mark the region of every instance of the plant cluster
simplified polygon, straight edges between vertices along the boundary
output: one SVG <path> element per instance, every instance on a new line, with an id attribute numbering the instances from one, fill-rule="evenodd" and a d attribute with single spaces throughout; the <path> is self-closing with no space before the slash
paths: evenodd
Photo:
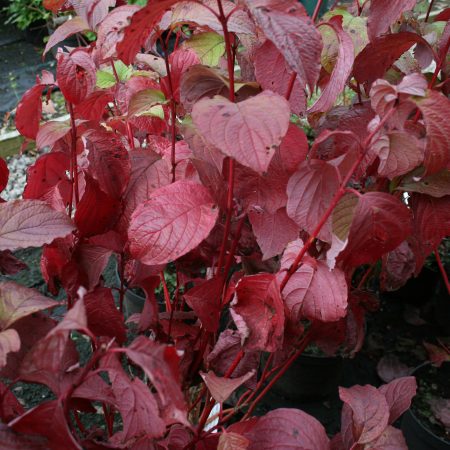
<path id="1" fill-rule="evenodd" d="M 112 0 L 43 0 L 52 13 L 72 7 L 75 14 L 52 34 L 44 52 L 73 34 L 88 31 L 97 34 L 94 43 L 58 52 L 56 77 L 44 70 L 17 106 L 16 128 L 41 149 L 48 148 L 29 169 L 23 200 L 0 203 L 0 269 L 9 274 L 24 268 L 11 252 L 24 247 L 42 247 L 41 271 L 51 293 L 66 292 L 67 311 L 61 321 L 46 313 L 60 303 L 10 281 L 0 283 L 0 374 L 12 382 L 1 384 L 1 439 L 13 448 L 88 449 L 365 449 L 407 448 L 401 433 L 391 425 L 409 406 L 416 387 L 414 377 L 399 378 L 382 387 L 360 386 L 339 390 L 343 402 L 342 431 L 330 441 L 321 423 L 304 412 L 292 409 L 277 409 L 262 417 L 251 417 L 259 401 L 311 342 L 329 354 L 342 347 L 350 356 L 362 348 L 365 314 L 377 308 L 376 298 L 364 287 L 375 266 L 381 262 L 381 288 L 393 291 L 420 272 L 426 258 L 435 251 L 450 230 L 450 120 L 449 80 L 450 10 L 445 10 L 431 21 L 415 0 L 358 2 L 329 12 L 316 24 L 320 1 L 311 20 L 295 0 L 151 0 L 143 7 Z M 46 384 L 55 397 L 25 412 L 10 388 L 18 381 Z M 57 88 L 63 93 L 70 121 L 41 123 L 43 95 Z M 146 294 L 145 308 L 125 323 L 122 311 L 125 289 L 138 285 Z M 116 307 L 113 289 L 104 286 L 102 273 L 111 256 L 116 255 L 121 280 Z M 84 334 L 93 349 L 87 362 L 81 365 L 72 332 Z M 169 262 L 176 269 L 176 287 L 170 294 L 162 275 Z M 100 410 L 105 427 L 86 426 L 82 416 Z M 310 146 L 298 119 L 307 120 L 315 136 Z M 1 160 L 0 189 L 6 184 L 9 171 Z M 164 305 L 158 303 L 154 293 L 163 283 Z M 225 402 L 239 388 L 240 398 L 231 406 Z"/>

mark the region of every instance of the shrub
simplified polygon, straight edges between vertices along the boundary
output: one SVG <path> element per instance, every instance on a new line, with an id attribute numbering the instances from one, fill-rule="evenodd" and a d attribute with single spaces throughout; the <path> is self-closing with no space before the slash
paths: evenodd
<path id="1" fill-rule="evenodd" d="M 58 323 L 41 312 L 59 303 L 12 282 L 0 283 L 3 375 L 17 380 L 45 384 L 55 397 L 25 412 L 7 385 L 2 385 L 2 433 L 17 446 L 58 449 L 238 448 L 406 448 L 402 435 L 391 425 L 409 405 L 415 390 L 414 378 L 401 378 L 379 389 L 366 385 L 341 390 L 343 431 L 330 442 L 320 422 L 299 410 L 277 409 L 260 418 L 252 418 L 255 406 L 310 342 L 331 353 L 340 346 L 353 355 L 363 345 L 365 312 L 376 309 L 376 298 L 364 288 L 374 266 L 381 263 L 382 288 L 395 290 L 416 274 L 449 230 L 449 178 L 450 102 L 447 95 L 449 33 L 448 10 L 431 21 L 418 19 L 414 1 L 358 3 L 327 13 L 317 25 L 296 1 L 149 1 L 145 7 L 108 2 L 72 2 L 77 15 L 53 33 L 44 52 L 72 34 L 89 30 L 98 36 L 89 46 L 58 51 L 56 77 L 44 71 L 17 107 L 17 129 L 41 149 L 48 148 L 29 169 L 23 200 L 0 204 L 0 242 L 2 271 L 15 271 L 19 263 L 10 252 L 22 247 L 42 247 L 41 271 L 51 293 L 65 289 L 67 313 Z M 41 123 L 42 94 L 58 87 L 65 97 L 70 121 Z M 124 323 L 122 308 L 126 286 L 140 286 L 147 296 L 143 312 Z M 121 281 L 116 308 L 112 289 L 103 286 L 102 273 L 112 254 L 118 258 Z M 165 310 L 160 312 L 155 295 L 168 262 L 176 269 L 176 289 L 165 293 Z M 71 332 L 83 334 L 93 347 L 89 360 L 81 367 Z M 105 426 L 101 429 L 83 426 L 82 416 L 98 407 L 103 413 Z M 231 409 L 222 405 L 238 387 L 243 393 Z M 306 121 L 313 131 L 311 146 L 299 124 Z M 56 13 L 65 1 L 43 2 Z M 261 352 L 271 354 L 258 373 Z M 0 180 L 8 180 L 5 167 Z"/>

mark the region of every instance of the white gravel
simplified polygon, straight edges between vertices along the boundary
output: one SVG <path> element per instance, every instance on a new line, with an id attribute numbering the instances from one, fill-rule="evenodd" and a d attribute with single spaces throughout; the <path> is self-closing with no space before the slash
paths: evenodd
<path id="1" fill-rule="evenodd" d="M 0 195 L 5 200 L 11 200 L 21 198 L 26 182 L 26 174 L 27 168 L 35 162 L 36 156 L 24 154 L 5 158 L 10 172 L 9 177 L 8 184 L 4 191 Z"/>

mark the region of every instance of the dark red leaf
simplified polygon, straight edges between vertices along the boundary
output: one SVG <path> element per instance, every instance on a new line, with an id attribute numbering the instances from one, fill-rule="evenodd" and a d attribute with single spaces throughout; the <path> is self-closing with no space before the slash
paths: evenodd
<path id="1" fill-rule="evenodd" d="M 38 132 L 40 122 L 42 113 L 42 101 L 41 97 L 46 85 L 37 84 L 25 92 L 17 107 L 16 116 L 16 127 L 20 134 L 30 139 L 35 139 Z"/>
<path id="2" fill-rule="evenodd" d="M 396 0 L 392 1 L 388 0 L 378 0 L 378 1 L 371 3 L 368 14 L 368 35 L 370 40 L 372 41 L 380 35 L 388 31 L 391 25 L 406 11 L 412 10 L 416 4 L 416 0 Z"/>
<path id="3" fill-rule="evenodd" d="M 309 18 L 305 17 L 301 17 L 264 6 L 254 5 L 249 1 L 250 10 L 257 23 L 267 38 L 271 40 L 284 57 L 286 61 L 294 72 L 296 72 L 302 87 L 308 85 L 311 91 L 313 91 L 319 75 L 320 67 L 320 57 L 322 49 L 322 40 L 319 32 Z"/>
<path id="4" fill-rule="evenodd" d="M 267 40 L 262 46 L 257 49 L 254 56 L 255 74 L 257 80 L 263 89 L 273 91 L 284 97 L 287 93 L 287 88 L 293 72 L 287 65 L 283 56 L 271 41 Z M 289 100 L 291 112 L 301 115 L 306 111 L 306 95 L 304 89 L 300 81 L 296 78 Z"/>
<path id="5" fill-rule="evenodd" d="M 222 277 L 215 277 L 197 285 L 184 294 L 184 297 L 187 303 L 194 311 L 207 331 L 214 332 L 218 330 L 221 308 L 222 291 L 224 284 Z"/>
<path id="6" fill-rule="evenodd" d="M 216 222 L 218 211 L 214 207 L 213 200 L 206 188 L 199 184 L 186 181 L 178 181 L 170 185 L 159 189 L 152 193 L 147 201 L 139 206 L 133 214 L 128 233 L 130 241 L 130 250 L 134 258 L 148 265 L 166 263 L 174 260 L 187 253 L 201 243 L 209 234 Z"/>
<path id="7" fill-rule="evenodd" d="M 142 336 L 135 339 L 131 345 L 126 349 L 126 353 L 129 358 L 143 369 L 156 389 L 163 412 L 163 417 L 167 424 L 179 422 L 180 423 L 187 424 L 185 404 L 183 394 L 180 387 L 179 360 L 176 349 L 174 347 L 154 342 Z"/>
<path id="8" fill-rule="evenodd" d="M 394 291 L 402 287 L 413 274 L 415 271 L 415 260 L 414 255 L 407 241 L 403 241 L 398 247 L 387 254 L 383 258 L 382 273 L 381 271 L 380 280 L 382 289 L 388 291 Z"/>
<path id="9" fill-rule="evenodd" d="M 285 208 L 280 208 L 273 214 L 254 208 L 249 211 L 249 219 L 252 225 L 252 228 L 260 248 L 263 254 L 263 260 L 271 258 L 279 254 L 281 254 L 287 243 L 297 238 L 300 230 L 296 223 L 288 217 Z"/>
<path id="10" fill-rule="evenodd" d="M 119 207 L 119 201 L 107 194 L 100 188 L 99 183 L 89 176 L 85 175 L 86 187 L 84 193 L 77 206 L 74 221 L 79 231 L 86 237 L 104 233 L 110 229 L 114 224 L 120 212 Z"/>
<path id="11" fill-rule="evenodd" d="M 270 412 L 260 418 L 253 424 L 249 424 L 246 430 L 242 434 L 251 442 L 247 450 L 257 450 L 288 449 L 295 448 L 307 450 L 328 450 L 330 444 L 324 428 L 317 419 L 300 410 L 294 409 L 281 408 Z M 233 425 L 230 429 L 234 431 Z"/>
<path id="12" fill-rule="evenodd" d="M 357 385 L 350 388 L 339 387 L 339 394 L 341 399 L 344 403 L 341 428 L 344 433 L 344 441 L 349 447 L 354 444 L 366 444 L 378 438 L 383 432 L 388 425 L 389 415 L 389 407 L 384 395 L 378 391 L 375 387 L 369 385 L 361 386 Z"/>
<path id="13" fill-rule="evenodd" d="M 31 437 L 16 433 L 8 426 L 0 423 L 0 447 L 6 450 L 48 450 L 49 448 L 47 441 L 44 437 L 35 436 Z"/>
<path id="14" fill-rule="evenodd" d="M 96 84 L 96 68 L 89 54 L 83 50 L 76 49 L 69 54 L 59 51 L 57 59 L 57 79 L 58 85 L 67 101 L 76 105 L 80 103 L 93 92 Z"/>
<path id="15" fill-rule="evenodd" d="M 121 344 L 126 340 L 126 328 L 124 324 L 124 318 L 122 313 L 117 308 L 110 288 L 100 287 L 85 295 L 84 299 L 89 329 L 97 336 L 102 336 L 115 337 L 118 343 Z"/>
<path id="16" fill-rule="evenodd" d="M 0 157 L 0 192 L 4 190 L 7 185 L 9 176 L 9 170 L 7 165 L 4 159 Z"/>
<path id="17" fill-rule="evenodd" d="M 450 122 L 446 120 L 450 113 L 450 100 L 443 95 L 435 91 L 429 91 L 427 97 L 415 100 L 424 118 L 427 134 L 427 147 L 426 147 L 424 164 L 426 168 L 426 174 L 433 174 L 447 167 L 450 161 Z"/>
<path id="18" fill-rule="evenodd" d="M 353 74 L 359 83 L 367 82 L 369 86 L 378 78 L 382 78 L 385 73 L 400 56 L 415 44 L 422 44 L 429 48 L 429 44 L 419 35 L 411 32 L 401 32 L 390 34 L 376 38 L 361 51 L 356 58 L 354 63 Z"/>
<path id="19" fill-rule="evenodd" d="M 90 164 L 89 169 L 90 173 L 99 183 L 101 189 L 110 196 L 114 198 L 120 198 L 126 189 L 130 178 L 131 166 L 128 153 L 123 143 L 115 133 L 103 131 L 93 131 L 84 135 L 86 142 L 86 147 L 89 152 L 88 159 Z"/>
<path id="20" fill-rule="evenodd" d="M 329 21 L 324 23 L 324 25 L 332 28 L 339 42 L 337 60 L 334 67 L 327 85 L 323 88 L 320 96 L 308 111 L 310 113 L 328 111 L 334 104 L 338 96 L 343 90 L 350 75 L 352 70 L 354 59 L 354 48 L 352 39 L 342 28 L 342 16 L 334 16 Z"/>
<path id="21" fill-rule="evenodd" d="M 288 102 L 282 97 L 270 91 L 265 91 L 255 96 L 236 104 L 220 96 L 216 96 L 211 99 L 203 98 L 194 105 L 192 112 L 192 117 L 194 124 L 202 135 L 209 143 L 218 148 L 226 155 L 232 157 L 245 166 L 250 168 L 259 173 L 265 172 L 268 168 L 276 149 L 280 144 L 283 137 L 287 132 L 289 124 L 290 110 Z"/>
<path id="22" fill-rule="evenodd" d="M 411 368 L 406 365 L 400 361 L 396 355 L 392 354 L 387 354 L 382 357 L 378 362 L 377 367 L 377 374 L 386 384 L 394 380 L 402 377 L 407 375 L 411 372 Z"/>
<path id="23" fill-rule="evenodd" d="M 18 416 L 24 413 L 24 409 L 17 399 L 7 386 L 0 381 L 0 399 L 1 397 L 0 406 L 0 416 L 1 420 L 5 423 L 9 422 Z M 2 441 L 0 436 L 0 448 L 2 445 Z"/>
<path id="24" fill-rule="evenodd" d="M 389 424 L 393 423 L 410 407 L 412 399 L 415 396 L 417 388 L 415 377 L 407 376 L 406 377 L 398 378 L 392 381 L 388 384 L 383 385 L 379 388 L 379 392 L 383 394 L 385 397 L 390 410 Z"/>
<path id="25" fill-rule="evenodd" d="M 412 230 L 412 213 L 400 200 L 389 194 L 378 192 L 370 192 L 361 196 L 355 209 L 346 247 L 339 257 L 351 266 L 374 262 L 384 254 L 394 249 L 409 236 Z"/>
<path id="26" fill-rule="evenodd" d="M 280 291 L 275 275 L 269 274 L 257 274 L 259 275 L 247 276 L 240 280 L 236 288 L 236 297 L 232 304 L 232 315 L 237 327 L 248 350 L 264 350 L 270 352 L 275 351 L 282 347 L 284 328 L 284 306 L 281 298 Z"/>
<path id="27" fill-rule="evenodd" d="M 42 436 L 48 438 L 48 448 L 51 450 L 83 450 L 71 433 L 67 424 L 62 403 L 58 400 L 53 400 L 41 404 L 27 412 L 13 421 L 9 425 L 14 431 L 27 434 Z"/>
<path id="28" fill-rule="evenodd" d="M 289 180 L 287 187 L 288 200 L 287 205 L 287 214 L 303 229 L 309 233 L 313 232 L 327 208 L 328 208 L 335 193 L 339 187 L 339 178 L 337 169 L 327 162 L 320 160 L 309 160 L 301 164 L 299 168 Z M 328 220 L 319 233 L 319 238 L 324 241 L 331 242 L 331 220 Z"/>
<path id="29" fill-rule="evenodd" d="M 161 0 L 163 1 L 150 0 L 147 5 L 136 12 L 132 14 L 130 23 L 125 29 L 122 40 L 116 45 L 118 57 L 126 64 L 131 64 L 137 54 L 145 44 L 150 33 L 161 18 L 165 11 L 169 10 L 178 0 Z"/>
<path id="30" fill-rule="evenodd" d="M 28 268 L 28 266 L 23 262 L 15 257 L 8 249 L 4 251 L 0 251 L 0 273 L 3 274 L 11 275 L 15 274 L 20 271 Z"/>
<path id="31" fill-rule="evenodd" d="M 49 190 L 61 181 L 69 181 L 66 173 L 69 169 L 70 161 L 70 157 L 66 154 L 62 152 L 52 152 L 41 155 L 32 166 L 27 169 L 28 176 L 23 195 L 24 199 L 42 199 Z"/>
<path id="32" fill-rule="evenodd" d="M 436 198 L 421 194 L 413 194 L 409 200 L 409 204 L 413 213 L 413 233 L 408 241 L 415 255 L 416 262 L 415 267 L 415 276 L 420 272 L 427 257 L 440 243 L 444 237 L 450 235 L 450 196 Z"/>

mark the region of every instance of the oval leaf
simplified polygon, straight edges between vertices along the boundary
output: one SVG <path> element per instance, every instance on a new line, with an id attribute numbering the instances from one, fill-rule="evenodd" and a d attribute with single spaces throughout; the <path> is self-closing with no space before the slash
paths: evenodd
<path id="1" fill-rule="evenodd" d="M 168 186 L 162 187 L 151 194 L 149 200 L 139 206 L 133 214 L 128 233 L 130 241 L 130 250 L 133 257 L 148 265 L 161 264 L 172 261 L 187 253 L 198 245 L 208 236 L 216 221 L 218 212 L 214 207 L 213 199 L 206 188 L 196 183 L 185 181 L 179 181 Z"/>

